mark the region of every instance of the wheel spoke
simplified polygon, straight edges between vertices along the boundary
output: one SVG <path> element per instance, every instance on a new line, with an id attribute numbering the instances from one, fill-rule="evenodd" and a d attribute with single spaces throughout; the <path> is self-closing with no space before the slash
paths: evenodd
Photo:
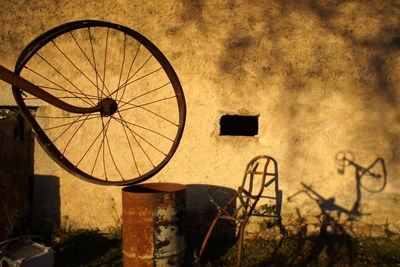
<path id="1" fill-rule="evenodd" d="M 151 75 L 152 74 L 153 74 L 161 70 L 163 68 L 161 67 L 157 69 L 138 78 L 125 84 L 124 87 L 125 88 L 129 85 L 142 79 Z M 120 88 L 113 92 L 113 95 L 116 91 L 118 94 L 118 91 L 123 87 L 120 87 Z M 119 101 L 117 102 L 121 102 L 121 101 L 123 97 L 123 93 Z"/>
<path id="2" fill-rule="evenodd" d="M 125 85 L 127 86 L 144 78 L 150 76 L 150 75 L 155 73 L 161 70 L 162 69 L 164 68 L 161 67 L 157 68 L 157 69 L 142 76 L 132 81 L 131 81 Z"/>
<path id="3" fill-rule="evenodd" d="M 88 27 L 88 33 L 90 42 L 91 50 L 93 58 L 93 61 L 96 80 L 96 88 L 98 89 L 97 92 L 98 99 L 100 100 L 99 90 L 100 90 L 98 83 L 98 77 L 100 77 L 97 70 L 95 57 L 93 43 L 92 37 L 90 29 L 90 27 Z"/>
<path id="4" fill-rule="evenodd" d="M 119 78 L 117 88 L 119 88 L 121 81 L 124 65 L 125 61 L 125 57 L 126 43 L 126 35 L 124 32 L 124 36 L 123 51 L 123 56 L 121 66 Z M 115 98 L 118 99 L 118 90 Z"/>
<path id="5" fill-rule="evenodd" d="M 70 91 L 68 91 L 64 89 L 61 89 L 53 87 L 46 86 L 40 85 L 36 85 L 39 87 L 43 89 L 45 89 L 57 91 L 63 92 L 65 91 L 69 93 L 73 93 Z M 96 99 L 97 101 L 97 96 L 92 95 L 88 94 L 86 94 L 87 97 L 91 99 Z M 82 95 L 83 94 L 77 93 L 74 94 L 78 95 Z M 75 96 L 71 96 L 72 98 L 76 98 L 77 96 L 73 95 Z"/>
<path id="6" fill-rule="evenodd" d="M 100 142 L 100 145 L 98 150 L 96 154 L 95 160 L 91 171 L 90 175 L 93 175 L 94 170 L 99 156 L 100 155 L 100 151 L 101 151 L 104 144 L 103 142 Z M 102 129 L 104 129 L 104 124 L 102 119 Z"/>
<path id="7" fill-rule="evenodd" d="M 103 150 L 102 156 L 103 164 L 104 176 L 107 182 L 107 180 L 108 180 L 106 168 L 105 155 L 105 147 L 104 143 L 106 134 L 105 132 L 107 132 L 108 128 L 108 126 L 107 126 L 105 131 L 103 131 L 102 136 L 103 134 L 102 141 L 102 152 Z M 101 117 L 102 125 L 103 129 L 105 128 L 104 123 L 103 117 Z M 111 119 L 107 122 L 110 123 Z"/>
<path id="8" fill-rule="evenodd" d="M 123 97 L 126 89 L 126 83 L 128 82 L 129 78 L 133 65 L 136 60 L 138 54 L 140 50 L 141 44 L 138 45 L 138 46 L 135 54 L 130 65 L 130 66 L 129 70 L 127 74 L 125 83 L 122 85 L 119 85 L 116 90 L 118 94 L 119 89 L 120 91 L 121 86 L 124 88 L 122 94 L 120 98 L 120 101 Z M 113 94 L 115 91 L 112 93 Z"/>
<path id="9" fill-rule="evenodd" d="M 123 180 L 125 180 L 125 179 L 115 162 L 114 157 L 111 150 L 108 138 L 108 136 L 106 133 L 106 141 L 107 145 L 110 155 L 110 156 L 115 167 L 118 172 Z M 112 116 L 111 118 L 110 116 L 110 120 L 111 121 Z M 110 126 L 111 122 L 109 124 Z"/>
<path id="10" fill-rule="evenodd" d="M 62 89 L 54 87 L 42 85 L 36 85 L 36 86 L 41 88 L 43 89 L 54 90 L 52 91 L 66 92 L 71 94 L 74 93 L 74 95 L 70 97 L 74 97 L 77 98 L 79 94 L 80 95 L 83 95 L 79 93 L 74 92 L 76 93 L 66 90 L 67 89 Z M 93 99 L 97 99 L 98 98 L 94 95 L 92 95 L 86 94 L 86 97 L 87 95 L 89 100 L 89 98 Z"/>
<path id="11" fill-rule="evenodd" d="M 72 123 L 67 123 L 65 124 L 64 124 L 48 128 L 43 129 L 43 130 L 48 131 L 54 129 L 55 129 L 66 126 Z M 92 117 L 86 120 L 90 120 L 95 119 L 100 117 L 100 115 L 99 115 Z M 83 120 L 76 120 L 78 121 L 74 121 L 73 123 L 79 122 Z"/>
<path id="12" fill-rule="evenodd" d="M 81 73 L 88 81 L 98 89 L 96 85 L 82 70 L 78 67 L 76 65 L 60 48 L 53 40 L 52 42 L 59 52 L 69 61 L 71 65 Z M 103 91 L 102 92 L 103 94 Z"/>
<path id="13" fill-rule="evenodd" d="M 68 132 L 68 128 L 69 130 L 71 126 L 72 128 L 72 124 L 73 126 L 76 122 L 77 121 L 82 117 L 85 115 L 83 114 L 79 116 L 77 116 L 79 117 L 75 119 L 62 133 L 53 140 L 52 139 L 52 143 L 55 143 L 67 130 Z"/>
<path id="14" fill-rule="evenodd" d="M 131 107 L 120 110 L 121 112 L 123 111 L 130 110 L 132 109 L 141 107 L 149 105 L 163 101 L 168 100 L 174 98 L 176 98 L 176 96 L 170 96 L 172 97 L 167 97 L 153 101 L 146 103 L 138 105 L 132 104 L 128 104 L 133 106 Z M 122 105 L 121 107 L 125 105 L 127 104 Z"/>
<path id="15" fill-rule="evenodd" d="M 75 166 L 76 168 L 80 164 L 83 159 L 87 154 L 90 150 L 101 134 L 103 133 L 103 137 L 104 135 L 105 127 L 102 127 L 101 131 L 98 134 L 94 140 L 84 154 Z M 107 127 L 108 124 L 105 126 Z M 110 121 L 107 122 L 109 123 Z"/>
<path id="16" fill-rule="evenodd" d="M 132 133 L 134 134 L 149 145 L 159 152 L 165 156 L 166 156 L 166 153 L 165 153 L 158 148 L 156 147 L 147 140 L 140 135 L 136 132 L 130 128 L 129 127 L 127 124 L 126 125 L 131 132 Z"/>
<path id="17" fill-rule="evenodd" d="M 172 142 L 174 142 L 174 140 L 156 131 L 143 126 L 138 125 L 130 122 L 124 121 L 124 123 L 140 128 L 145 130 L 156 134 Z M 114 119 L 118 120 L 119 122 L 120 120 L 121 119 L 113 117 L 115 118 Z"/>
<path id="18" fill-rule="evenodd" d="M 125 128 L 124 123 L 126 123 L 126 121 L 120 121 L 122 120 L 115 117 L 112 118 L 116 119 L 116 120 L 121 123 L 122 127 L 123 130 L 127 140 L 131 153 L 134 164 L 139 176 L 141 175 L 140 171 L 139 171 L 135 156 L 133 151 L 132 146 L 129 139 L 128 135 L 126 131 L 126 126 Z M 119 115 L 120 117 L 120 114 Z"/>
<path id="19" fill-rule="evenodd" d="M 86 117 L 75 131 L 67 143 L 62 153 L 63 154 L 65 154 L 66 150 L 73 138 L 81 128 L 88 118 L 89 116 L 88 114 Z"/>
<path id="20" fill-rule="evenodd" d="M 109 28 L 107 29 L 106 40 L 104 56 L 104 60 L 103 77 L 102 89 L 101 91 L 103 92 L 103 89 L 106 89 L 109 96 L 110 94 L 110 93 L 105 86 L 106 78 L 107 61 L 107 56 L 108 44 L 109 32 Z M 103 93 L 102 94 L 103 97 Z"/>
<path id="21" fill-rule="evenodd" d="M 75 88 L 82 94 L 86 96 L 86 94 L 82 92 L 82 90 L 78 88 L 75 84 L 64 75 L 56 68 L 43 57 L 38 53 L 37 52 L 38 57 L 39 57 L 45 62 L 52 68 L 62 77 Z M 95 103 L 89 99 L 90 102 L 94 105 L 95 105 Z"/>
<path id="22" fill-rule="evenodd" d="M 98 85 L 98 78 L 99 80 L 99 77 L 102 82 L 101 77 L 97 70 L 94 55 L 94 50 L 91 35 L 89 37 L 91 49 L 93 60 L 93 64 L 91 61 L 88 56 L 83 49 L 79 44 L 72 32 L 70 32 L 70 34 L 74 40 L 74 41 L 87 60 L 92 67 L 95 72 L 96 83 L 94 84 L 98 92 L 100 89 Z M 99 94 L 97 97 L 98 101 L 100 98 Z M 91 30 L 88 27 L 89 31 Z M 101 93 L 104 94 L 104 92 Z M 107 87 L 106 88 L 108 91 Z"/>
<path id="23" fill-rule="evenodd" d="M 179 125 L 172 121 L 166 118 L 165 117 L 158 114 L 144 107 L 140 106 L 134 106 L 145 111 L 153 115 L 158 117 L 171 124 L 177 127 L 179 127 Z M 124 109 L 127 110 L 129 109 Z M 122 111 L 121 109 L 120 112 Z M 132 103 L 131 105 L 133 105 Z"/>
<path id="24" fill-rule="evenodd" d="M 56 97 L 59 99 L 76 99 L 76 97 L 70 96 L 68 97 Z M 24 100 L 37 100 L 40 98 L 34 97 L 25 97 Z M 86 98 L 89 99 L 93 99 L 97 100 L 97 98 Z"/>
<path id="25" fill-rule="evenodd" d="M 78 98 L 84 102 L 89 105 L 93 104 L 87 101 L 85 100 L 90 98 L 88 96 L 88 95 L 82 93 L 78 93 L 76 92 L 70 91 L 66 89 L 60 85 L 51 80 L 46 77 L 42 75 L 36 71 L 26 66 L 24 66 L 24 68 L 30 71 L 35 74 L 51 83 L 60 88 L 60 90 L 68 93 Z M 82 95 L 86 97 L 84 98 L 80 97 L 77 95 Z"/>
<path id="26" fill-rule="evenodd" d="M 45 118 L 60 119 L 64 119 L 69 118 L 67 119 L 74 118 L 79 118 L 83 116 L 84 115 L 86 114 L 78 114 L 80 115 L 70 116 L 47 116 L 39 115 L 35 115 L 36 118 Z M 93 114 L 87 114 L 87 115 L 91 116 L 89 115 L 95 115 Z"/>
<path id="27" fill-rule="evenodd" d="M 141 79 L 142 78 L 147 76 L 159 70 L 159 69 L 143 76 L 138 79 L 137 79 L 132 82 L 129 81 L 143 68 L 152 57 L 152 55 L 150 55 L 146 61 L 145 61 L 141 67 L 136 70 L 134 74 L 133 74 L 121 85 L 108 96 L 112 96 L 115 93 L 122 89 L 128 87 L 126 86 L 136 81 Z M 120 99 L 122 99 L 124 94 L 124 91 L 123 93 Z M 162 68 L 161 66 L 160 70 Z M 125 92 L 125 89 L 124 90 Z"/>
<path id="28" fill-rule="evenodd" d="M 138 145 L 142 151 L 145 155 L 146 157 L 152 165 L 154 168 L 155 166 L 153 162 L 150 158 L 146 151 L 144 150 L 142 146 L 138 141 L 135 135 L 131 129 L 130 129 L 129 125 L 122 123 L 124 122 L 119 121 L 123 126 L 127 128 Z M 122 114 L 118 112 L 119 115 L 122 121 L 125 121 L 122 116 Z"/>
<path id="29" fill-rule="evenodd" d="M 169 82 L 165 84 L 149 91 L 147 91 L 147 92 L 140 95 L 136 96 L 128 101 L 127 102 L 123 101 L 121 101 L 119 102 L 124 104 L 120 106 L 120 108 L 126 105 L 132 105 L 131 102 L 141 97 L 154 92 L 159 90 L 163 88 L 169 84 L 171 83 Z M 133 104 L 133 106 L 137 106 L 135 105 Z"/>
<path id="30" fill-rule="evenodd" d="M 92 169 L 90 173 L 90 175 L 93 175 L 94 170 L 99 156 L 103 143 L 102 141 L 100 144 L 100 146 L 96 155 L 94 163 Z"/>

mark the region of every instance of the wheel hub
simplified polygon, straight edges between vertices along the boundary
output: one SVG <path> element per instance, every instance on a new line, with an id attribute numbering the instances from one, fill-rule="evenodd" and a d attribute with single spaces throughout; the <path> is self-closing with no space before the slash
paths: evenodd
<path id="1" fill-rule="evenodd" d="M 114 99 L 110 98 L 103 98 L 99 103 L 100 108 L 100 112 L 101 116 L 106 117 L 110 116 L 117 112 L 118 108 L 118 104 L 117 103 Z"/>

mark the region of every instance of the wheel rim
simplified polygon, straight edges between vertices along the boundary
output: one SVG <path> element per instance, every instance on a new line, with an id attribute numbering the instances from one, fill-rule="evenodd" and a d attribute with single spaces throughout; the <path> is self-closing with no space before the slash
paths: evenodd
<path id="1" fill-rule="evenodd" d="M 78 21 L 59 26 L 43 34 L 31 42 L 23 51 L 17 61 L 15 72 L 45 90 L 72 105 L 88 107 L 101 103 L 104 108 L 102 112 L 90 114 L 72 114 L 49 105 L 41 100 L 22 92 L 17 88 L 13 88 L 14 97 L 23 115 L 31 125 L 37 139 L 46 152 L 60 165 L 69 172 L 80 178 L 93 183 L 108 185 L 123 185 L 141 182 L 150 178 L 164 167 L 176 151 L 183 132 L 186 110 L 183 92 L 176 73 L 164 55 L 147 39 L 131 29 L 115 24 L 99 21 Z M 26 106 L 43 106 L 34 117 Z"/>

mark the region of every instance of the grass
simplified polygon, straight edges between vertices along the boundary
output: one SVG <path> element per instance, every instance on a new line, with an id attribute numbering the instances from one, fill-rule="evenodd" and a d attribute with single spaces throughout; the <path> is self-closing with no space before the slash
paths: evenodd
<path id="1" fill-rule="evenodd" d="M 400 266 L 400 239 L 395 240 L 384 238 L 366 238 L 354 239 L 346 235 L 342 236 L 331 235 L 321 236 L 310 236 L 306 237 L 291 235 L 293 236 L 285 236 L 278 240 L 267 240 L 259 238 L 245 241 L 242 257 L 242 266 L 250 266 L 254 267 L 259 266 Z M 235 266 L 237 247 L 234 245 L 218 258 L 210 260 L 204 259 L 198 266 Z"/>
<path id="2" fill-rule="evenodd" d="M 115 229 L 106 234 L 96 230 L 80 229 L 76 230 L 68 229 L 69 230 L 61 229 L 51 233 L 36 235 L 38 234 L 29 235 L 33 241 L 43 244 L 52 248 L 56 267 L 66 267 L 85 266 L 89 267 L 106 266 L 122 266 L 122 234 L 120 229 Z"/>
<path id="3" fill-rule="evenodd" d="M 242 257 L 242 266 L 374 266 L 400 266 L 400 238 L 353 238 L 348 235 L 327 235 L 302 236 L 298 235 L 287 235 L 277 239 L 268 239 L 256 238 L 245 241 Z M 117 229 L 108 234 L 103 234 L 96 230 L 80 230 L 58 231 L 44 242 L 52 247 L 55 253 L 55 266 L 122 266 L 121 242 L 122 238 L 121 231 Z M 196 262 L 193 256 L 201 241 L 204 236 L 188 236 L 186 256 L 186 266 L 200 267 L 205 266 L 235 266 L 237 247 L 234 239 L 220 238 L 211 239 L 200 262 Z"/>

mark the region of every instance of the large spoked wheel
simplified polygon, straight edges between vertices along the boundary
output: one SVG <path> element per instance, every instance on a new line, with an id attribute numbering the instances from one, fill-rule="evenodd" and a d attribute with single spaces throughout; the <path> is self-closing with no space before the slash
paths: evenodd
<path id="1" fill-rule="evenodd" d="M 81 107 L 92 107 L 100 103 L 107 107 L 100 112 L 83 114 L 68 113 L 14 87 L 13 92 L 17 103 L 24 117 L 31 125 L 37 139 L 46 152 L 67 171 L 88 182 L 106 185 L 124 185 L 145 181 L 162 169 L 172 157 L 178 146 L 183 132 L 186 111 L 184 96 L 178 77 L 168 61 L 158 48 L 142 35 L 126 27 L 102 21 L 78 21 L 59 26 L 43 34 L 29 44 L 22 52 L 16 63 L 15 73 L 69 104 Z M 38 106 L 36 114 L 32 114 L 27 107 Z"/>

